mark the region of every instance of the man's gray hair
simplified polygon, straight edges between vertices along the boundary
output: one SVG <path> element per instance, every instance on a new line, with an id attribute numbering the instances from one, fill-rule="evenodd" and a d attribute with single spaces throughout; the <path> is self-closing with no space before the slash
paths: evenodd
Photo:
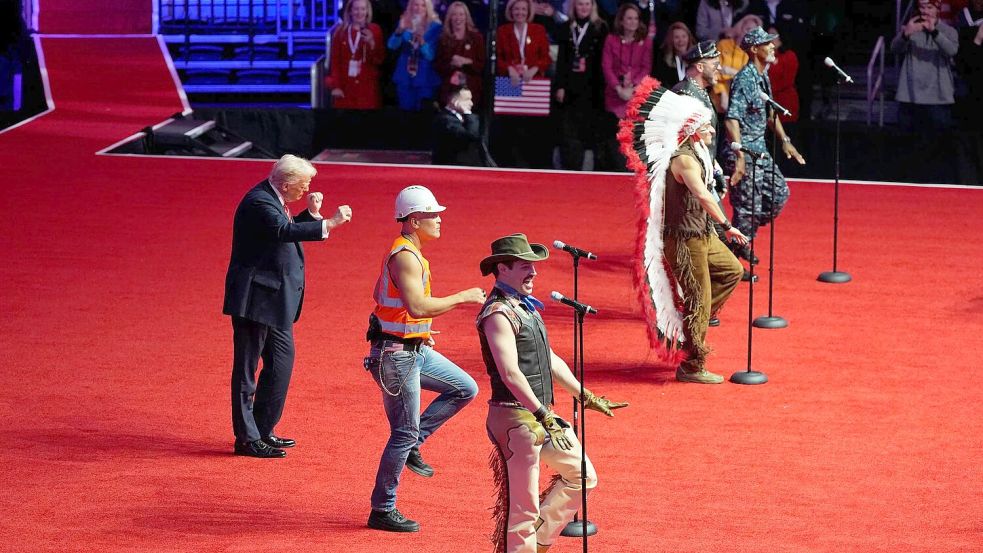
<path id="1" fill-rule="evenodd" d="M 278 187 L 283 184 L 288 183 L 293 183 L 312 178 L 317 174 L 317 171 L 311 163 L 307 160 L 290 154 L 286 154 L 275 163 L 269 177 L 270 182 L 274 187 Z"/>

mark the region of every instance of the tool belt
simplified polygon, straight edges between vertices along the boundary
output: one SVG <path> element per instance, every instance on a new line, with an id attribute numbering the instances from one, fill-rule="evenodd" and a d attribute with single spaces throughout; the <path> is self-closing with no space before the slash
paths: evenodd
<path id="1" fill-rule="evenodd" d="M 419 351 L 424 344 L 423 338 L 412 338 L 408 339 L 382 332 L 379 320 L 374 313 L 369 316 L 369 323 L 366 335 L 366 340 L 370 342 L 373 348 L 377 348 L 384 351 Z"/>

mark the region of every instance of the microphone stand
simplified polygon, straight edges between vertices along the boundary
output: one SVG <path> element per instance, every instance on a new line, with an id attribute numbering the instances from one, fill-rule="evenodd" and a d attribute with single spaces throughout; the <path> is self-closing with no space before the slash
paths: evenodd
<path id="1" fill-rule="evenodd" d="M 581 446 L 581 476 L 580 474 L 582 496 L 581 513 L 582 518 L 571 521 L 561 532 L 562 536 L 582 538 L 582 553 L 588 553 L 588 536 L 597 534 L 597 527 L 587 519 L 586 457 L 585 434 L 585 416 L 580 416 L 579 439 Z M 580 350 L 575 349 L 575 360 L 574 373 L 579 375 L 580 388 L 579 393 L 581 410 L 585 400 L 583 341 L 583 331 L 585 312 L 581 307 L 573 307 L 575 324 L 574 336 Z M 577 433 L 577 426 L 575 422 L 573 430 Z M 577 412 L 577 406 L 575 405 L 575 417 Z"/>
<path id="2" fill-rule="evenodd" d="M 772 152 L 770 182 L 771 198 L 769 234 L 770 238 L 769 251 L 769 275 L 768 298 L 768 315 L 756 318 L 753 322 L 753 326 L 760 328 L 771 329 L 784 328 L 788 326 L 787 320 L 773 314 L 774 257 L 775 235 L 775 222 L 776 218 L 774 204 L 775 181 L 777 165 L 776 159 L 778 138 L 773 129 L 772 136 Z M 777 111 L 773 111 L 776 124 L 779 118 Z"/>
<path id="3" fill-rule="evenodd" d="M 834 216 L 833 239 L 833 267 L 832 271 L 821 272 L 817 279 L 818 281 L 826 283 L 845 283 L 849 282 L 853 279 L 848 272 L 837 271 L 839 194 L 840 170 L 840 141 L 841 135 L 840 106 L 842 77 L 838 77 L 836 84 L 836 121 L 834 165 L 835 169 L 834 194 Z"/>
<path id="4" fill-rule="evenodd" d="M 767 377 L 764 373 L 752 370 L 751 366 L 752 352 L 752 332 L 754 284 L 754 265 L 749 263 L 750 268 L 749 291 L 748 330 L 747 366 L 746 371 L 738 371 L 731 375 L 730 382 L 737 384 L 754 385 L 766 383 L 768 381 Z M 752 159 L 751 178 L 751 201 L 752 207 L 755 203 L 757 190 L 755 183 L 756 165 L 756 159 L 748 155 Z M 750 238 L 750 250 L 752 260 L 754 255 L 754 238 Z"/>
<path id="5" fill-rule="evenodd" d="M 485 91 L 494 91 L 495 72 L 497 53 L 496 35 L 499 0 L 488 0 L 488 30 L 485 37 L 486 45 L 486 57 L 488 61 L 482 78 Z M 490 139 L 490 131 L 494 117 L 494 93 L 483 99 L 485 103 L 481 107 L 482 118 L 481 123 L 481 147 L 488 160 L 494 162 L 491 156 L 489 143 Z"/>
<path id="6" fill-rule="evenodd" d="M 598 530 L 595 524 L 587 520 L 586 482 L 585 428 L 582 407 L 584 400 L 583 330 L 584 313 L 579 310 L 575 309 L 573 335 L 573 370 L 580 383 L 580 400 L 573 399 L 573 428 L 581 443 L 581 480 L 583 496 L 583 501 L 581 511 L 583 519 L 579 519 L 577 513 L 572 521 L 567 524 L 561 532 L 562 537 L 583 537 L 584 551 L 587 551 L 587 537 L 596 534 Z M 575 252 L 570 252 L 573 259 L 573 276 L 574 280 L 573 293 L 573 301 L 579 301 L 579 263 L 581 255 Z M 580 423 L 578 432 L 578 420 Z"/>

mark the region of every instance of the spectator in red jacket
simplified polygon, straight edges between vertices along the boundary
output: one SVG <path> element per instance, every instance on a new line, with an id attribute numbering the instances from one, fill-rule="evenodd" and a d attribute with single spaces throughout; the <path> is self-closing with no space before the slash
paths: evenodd
<path id="1" fill-rule="evenodd" d="M 337 109 L 350 109 L 367 110 L 380 108 L 382 104 L 380 85 L 380 66 L 385 58 L 385 48 L 380 27 L 372 22 L 372 7 L 368 0 L 350 0 L 343 9 L 342 20 L 332 32 L 330 58 L 330 70 L 325 82 L 331 93 L 333 107 Z"/>
<path id="2" fill-rule="evenodd" d="M 799 66 L 799 61 L 794 51 L 784 47 L 780 36 L 773 41 L 776 47 L 775 57 L 776 61 L 770 65 L 768 72 L 772 86 L 773 98 L 792 114 L 788 116 L 780 115 L 780 119 L 786 130 L 790 135 L 789 123 L 796 123 L 799 118 L 799 96 L 795 85 L 795 81 Z M 778 35 L 777 28 L 773 26 L 768 28 L 768 33 Z"/>
<path id="3" fill-rule="evenodd" d="M 485 41 L 481 32 L 476 29 L 469 10 L 465 3 L 459 0 L 451 3 L 447 10 L 442 33 L 439 40 L 434 67 L 441 78 L 440 97 L 445 99 L 451 90 L 463 86 L 469 89 L 474 105 L 480 106 L 482 101 L 482 76 L 485 65 Z"/>
<path id="4" fill-rule="evenodd" d="M 551 63 L 548 38 L 544 27 L 538 24 L 529 22 L 531 13 L 531 4 L 529 0 L 509 0 L 506 9 L 506 18 L 509 22 L 499 27 L 496 32 L 497 50 L 496 75 L 509 76 L 514 85 L 531 80 L 534 76 L 544 76 Z"/>

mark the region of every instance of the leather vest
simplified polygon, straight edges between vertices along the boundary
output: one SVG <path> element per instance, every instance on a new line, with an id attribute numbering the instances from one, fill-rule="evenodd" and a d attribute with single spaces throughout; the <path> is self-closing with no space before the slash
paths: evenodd
<path id="1" fill-rule="evenodd" d="M 666 233 L 684 238 L 690 238 L 708 235 L 712 230 L 712 224 L 709 216 L 695 195 L 690 192 L 685 183 L 677 182 L 671 170 L 667 168 L 665 198 L 665 217 L 664 228 Z M 694 158 L 699 164 L 703 173 L 705 168 L 699 156 L 693 148 L 691 142 L 687 140 L 672 154 L 672 159 L 684 155 Z M 710 184 L 706 183 L 709 189 Z"/>
<path id="2" fill-rule="evenodd" d="M 519 368 L 536 396 L 543 405 L 549 406 L 553 404 L 553 390 L 550 351 L 545 325 L 537 310 L 531 312 L 514 297 L 510 297 L 495 288 L 478 317 L 477 323 L 483 360 L 489 377 L 492 393 L 491 402 L 519 402 L 502 380 L 481 325 L 486 317 L 496 312 L 501 312 L 506 315 L 516 332 L 515 337 Z"/>

